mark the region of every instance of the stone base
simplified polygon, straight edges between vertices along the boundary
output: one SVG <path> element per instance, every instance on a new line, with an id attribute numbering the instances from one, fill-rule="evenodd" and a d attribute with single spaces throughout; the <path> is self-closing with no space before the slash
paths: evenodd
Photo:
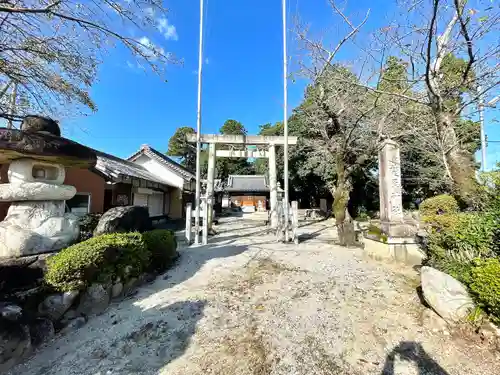
<path id="1" fill-rule="evenodd" d="M 402 238 L 407 238 L 414 237 L 419 229 L 411 224 L 409 224 L 402 222 L 387 222 L 381 221 L 380 225 L 381 231 L 389 237 Z"/>
<path id="2" fill-rule="evenodd" d="M 17 257 L 26 256 L 55 251 L 64 248 L 78 239 L 79 231 L 78 218 L 72 214 L 64 214 L 64 202 L 60 201 L 45 201 L 43 202 L 20 202 L 12 203 L 9 209 L 6 219 L 0 223 L 0 258 Z"/>
<path id="3" fill-rule="evenodd" d="M 386 241 L 382 241 L 374 236 L 366 235 L 363 240 L 365 253 L 371 257 L 380 260 L 388 260 L 406 264 L 412 266 L 421 265 L 425 257 L 424 253 L 420 248 L 415 238 L 413 237 L 388 237 Z"/>

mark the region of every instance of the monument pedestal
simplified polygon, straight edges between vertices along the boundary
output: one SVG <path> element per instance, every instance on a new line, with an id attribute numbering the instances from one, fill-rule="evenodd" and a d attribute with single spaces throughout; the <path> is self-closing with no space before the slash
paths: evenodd
<path id="1" fill-rule="evenodd" d="M 379 180 L 380 202 L 380 235 L 365 235 L 365 252 L 372 257 L 387 259 L 413 265 L 421 264 L 425 255 L 420 249 L 416 239 L 417 227 L 407 223 L 405 223 L 403 214 L 400 157 L 400 153 L 398 144 L 391 140 L 386 140 L 382 145 L 379 155 Z"/>

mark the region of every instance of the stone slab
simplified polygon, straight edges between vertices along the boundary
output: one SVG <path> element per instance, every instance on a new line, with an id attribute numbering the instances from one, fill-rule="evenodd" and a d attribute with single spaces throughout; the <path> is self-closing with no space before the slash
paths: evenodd
<path id="1" fill-rule="evenodd" d="M 10 202 L 25 201 L 61 201 L 68 200 L 74 197 L 76 193 L 76 188 L 69 185 L 55 185 L 42 182 L 27 182 L 22 184 L 0 184 L 0 201 Z"/>
<path id="2" fill-rule="evenodd" d="M 84 168 L 95 167 L 97 160 L 97 156 L 94 150 L 78 143 L 65 138 L 45 133 L 31 133 L 25 132 L 15 129 L 0 128 L 0 164 L 9 162 L 21 158 L 28 157 L 53 163 Z"/>

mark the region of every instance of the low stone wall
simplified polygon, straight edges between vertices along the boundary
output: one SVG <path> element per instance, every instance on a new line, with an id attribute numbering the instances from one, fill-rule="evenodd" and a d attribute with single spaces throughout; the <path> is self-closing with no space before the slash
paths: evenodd
<path id="1" fill-rule="evenodd" d="M 0 374 L 23 360 L 32 353 L 34 348 L 50 340 L 57 334 L 64 334 L 84 326 L 90 317 L 101 314 L 106 310 L 112 300 L 119 300 L 135 293 L 136 288 L 145 283 L 153 281 L 157 275 L 150 273 L 143 274 L 139 277 L 130 277 L 124 280 L 119 279 L 107 285 L 101 284 L 92 284 L 87 290 L 56 293 L 43 284 L 43 278 L 46 271 L 46 259 L 54 254 L 39 255 L 14 259 L 1 259 L 0 264 Z"/>

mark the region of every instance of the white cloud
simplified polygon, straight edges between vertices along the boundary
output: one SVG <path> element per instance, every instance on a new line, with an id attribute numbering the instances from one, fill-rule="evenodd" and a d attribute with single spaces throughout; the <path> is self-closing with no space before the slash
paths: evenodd
<path id="1" fill-rule="evenodd" d="M 156 13 L 154 8 L 150 7 L 146 7 L 144 10 L 145 14 L 150 17 L 154 17 L 155 13 Z"/>
<path id="2" fill-rule="evenodd" d="M 163 35 L 167 40 L 172 40 L 177 41 L 178 39 L 178 35 L 175 26 L 169 23 L 169 21 L 165 18 L 163 17 L 158 19 L 158 29 Z"/>
<path id="3" fill-rule="evenodd" d="M 140 49 L 144 56 L 152 60 L 155 60 L 158 56 L 159 55 L 166 55 L 164 49 L 154 44 L 148 37 L 144 36 L 139 39 L 139 43 L 145 48 Z"/>

